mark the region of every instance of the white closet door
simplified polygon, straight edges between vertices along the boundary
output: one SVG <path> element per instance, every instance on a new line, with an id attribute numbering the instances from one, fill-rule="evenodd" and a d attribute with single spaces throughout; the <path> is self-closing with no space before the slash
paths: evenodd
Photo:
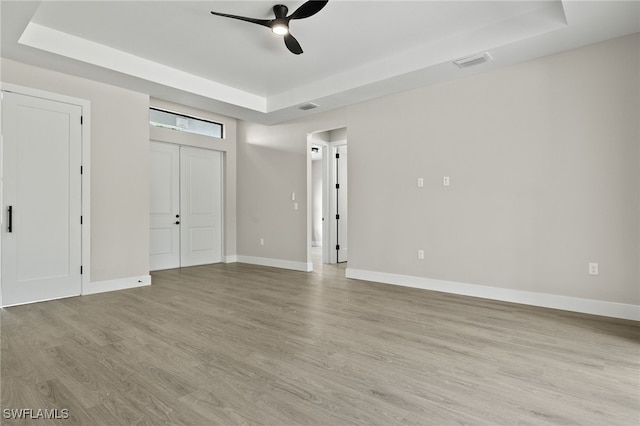
<path id="1" fill-rule="evenodd" d="M 181 163 L 180 167 L 181 187 L 181 266 L 189 266 L 222 262 L 222 159 L 221 152 L 188 147 L 181 147 Z"/>
<path id="2" fill-rule="evenodd" d="M 348 241 L 347 237 L 348 233 L 348 194 L 347 165 L 347 145 L 342 145 L 337 147 L 336 151 L 338 155 L 336 158 L 336 183 L 338 184 L 336 205 L 337 207 L 337 214 L 339 218 L 337 221 L 337 245 L 340 249 L 337 249 L 337 262 L 347 262 L 348 258 Z"/>
<path id="3" fill-rule="evenodd" d="M 5 92 L 2 101 L 3 157 L 2 282 L 2 302 L 4 306 L 40 301 L 77 295 L 81 294 L 81 107 L 49 100 Z"/>
<path id="4" fill-rule="evenodd" d="M 176 268 L 180 267 L 180 177 L 179 173 L 180 161 L 180 149 L 178 145 L 152 142 L 150 156 L 150 270 L 158 270 Z"/>

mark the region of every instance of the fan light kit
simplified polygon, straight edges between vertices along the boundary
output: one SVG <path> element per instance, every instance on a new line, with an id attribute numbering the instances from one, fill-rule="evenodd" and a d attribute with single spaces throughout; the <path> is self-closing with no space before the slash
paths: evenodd
<path id="1" fill-rule="evenodd" d="M 297 55 L 304 53 L 298 41 L 290 34 L 289 27 L 289 21 L 296 19 L 303 19 L 313 16 L 326 6 L 329 0 L 318 1 L 312 0 L 304 3 L 290 15 L 287 16 L 288 10 L 287 6 L 280 4 L 273 6 L 273 11 L 276 19 L 268 20 L 258 19 L 222 13 L 211 11 L 211 14 L 219 16 L 226 17 L 260 25 L 270 28 L 273 33 L 279 35 L 283 36 L 286 47 L 293 53 Z"/>
<path id="2" fill-rule="evenodd" d="M 275 24 L 271 29 L 274 34 L 280 35 L 284 35 L 288 34 L 289 30 L 287 25 L 283 24 Z"/>

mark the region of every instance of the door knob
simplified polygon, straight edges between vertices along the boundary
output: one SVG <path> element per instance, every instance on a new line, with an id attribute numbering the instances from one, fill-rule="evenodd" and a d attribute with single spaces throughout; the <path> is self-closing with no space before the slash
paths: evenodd
<path id="1" fill-rule="evenodd" d="M 177 213 L 175 217 L 178 218 L 181 216 L 178 214 Z"/>
<path id="2" fill-rule="evenodd" d="M 178 221 L 176 221 L 175 224 L 178 225 L 181 223 Z"/>

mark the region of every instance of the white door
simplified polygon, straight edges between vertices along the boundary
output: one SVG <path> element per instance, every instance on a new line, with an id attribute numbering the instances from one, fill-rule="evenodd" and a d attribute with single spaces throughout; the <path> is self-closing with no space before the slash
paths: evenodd
<path id="1" fill-rule="evenodd" d="M 5 92 L 2 99 L 3 177 L 2 271 L 1 276 L 2 304 L 6 306 L 79 295 L 81 290 L 81 106 Z"/>
<path id="2" fill-rule="evenodd" d="M 157 142 L 151 142 L 150 175 L 150 270 L 157 270 L 221 262 L 222 257 L 222 156 L 220 152 Z"/>
<path id="3" fill-rule="evenodd" d="M 150 156 L 150 270 L 158 270 L 176 268 L 180 266 L 180 177 L 179 173 L 180 167 L 180 147 L 176 145 L 152 142 Z"/>
<path id="4" fill-rule="evenodd" d="M 188 147 L 181 147 L 181 163 L 180 167 L 181 183 L 181 266 L 189 266 L 221 262 L 222 258 L 222 234 L 221 230 L 222 218 L 222 209 L 221 152 Z"/>
<path id="5" fill-rule="evenodd" d="M 346 262 L 348 259 L 348 252 L 347 235 L 348 211 L 347 207 L 348 197 L 347 164 L 347 145 L 341 145 L 336 148 L 336 164 L 335 168 L 336 196 L 336 249 L 336 262 Z"/>

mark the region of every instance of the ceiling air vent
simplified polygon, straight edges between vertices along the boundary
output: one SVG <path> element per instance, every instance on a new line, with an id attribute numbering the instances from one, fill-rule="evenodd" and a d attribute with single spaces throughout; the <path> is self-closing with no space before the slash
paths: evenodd
<path id="1" fill-rule="evenodd" d="M 460 68 L 465 68 L 474 66 L 489 62 L 489 61 L 493 60 L 492 56 L 488 52 L 484 52 L 484 53 L 476 55 L 471 56 L 457 60 L 452 62 Z"/>
<path id="2" fill-rule="evenodd" d="M 317 107 L 318 107 L 318 105 L 311 102 L 308 102 L 297 107 L 301 110 L 305 111 L 313 109 Z"/>

